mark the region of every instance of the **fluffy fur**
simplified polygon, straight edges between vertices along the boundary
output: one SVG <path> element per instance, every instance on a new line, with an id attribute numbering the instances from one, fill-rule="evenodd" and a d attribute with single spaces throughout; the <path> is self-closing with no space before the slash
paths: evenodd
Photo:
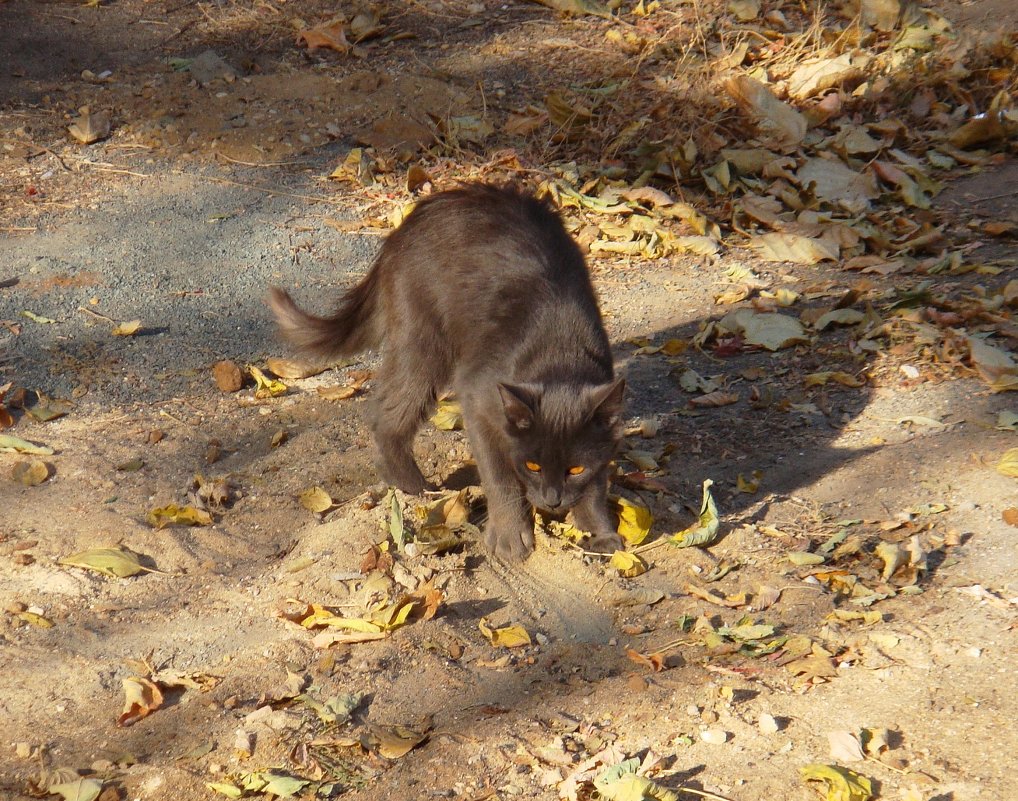
<path id="1" fill-rule="evenodd" d="M 440 393 L 452 387 L 462 404 L 465 424 L 488 503 L 487 545 L 503 558 L 524 559 L 535 546 L 530 504 L 557 514 L 571 509 L 578 527 L 594 534 L 593 547 L 609 550 L 619 543 L 606 507 L 608 467 L 617 447 L 624 381 L 614 377 L 610 348 L 583 256 L 548 203 L 516 190 L 485 185 L 470 185 L 426 198 L 385 241 L 367 277 L 343 296 L 334 314 L 320 318 L 302 311 L 284 290 L 272 287 L 269 300 L 282 335 L 299 350 L 324 358 L 347 356 L 381 345 L 383 356 L 373 430 L 385 479 L 408 493 L 420 493 L 427 485 L 412 456 L 413 437 Z"/>

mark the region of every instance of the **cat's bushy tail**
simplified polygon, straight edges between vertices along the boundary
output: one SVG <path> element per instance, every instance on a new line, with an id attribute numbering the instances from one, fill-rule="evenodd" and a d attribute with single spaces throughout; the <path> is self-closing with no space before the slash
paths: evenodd
<path id="1" fill-rule="evenodd" d="M 372 269 L 364 279 L 343 296 L 336 311 L 331 316 L 321 317 L 307 313 L 297 305 L 286 291 L 278 287 L 270 287 L 268 302 L 274 314 L 280 336 L 299 352 L 325 359 L 354 355 L 377 345 L 380 338 L 375 312 L 378 304 L 377 269 Z"/>

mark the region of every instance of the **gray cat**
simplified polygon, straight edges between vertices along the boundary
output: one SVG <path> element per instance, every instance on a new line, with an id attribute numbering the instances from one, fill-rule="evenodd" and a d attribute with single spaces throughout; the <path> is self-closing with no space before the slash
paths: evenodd
<path id="1" fill-rule="evenodd" d="M 408 493 L 420 493 L 428 486 L 412 455 L 412 439 L 441 392 L 452 387 L 462 404 L 465 425 L 489 507 L 485 542 L 500 558 L 525 559 L 535 547 L 530 505 L 560 515 L 571 509 L 577 527 L 594 535 L 589 546 L 600 551 L 621 547 L 606 505 L 609 464 L 619 442 L 624 380 L 615 378 L 609 343 L 583 256 L 547 202 L 512 188 L 469 185 L 425 198 L 386 240 L 367 276 L 343 296 L 334 315 L 322 318 L 303 312 L 283 289 L 271 288 L 270 301 L 282 336 L 301 352 L 332 359 L 381 346 L 383 355 L 373 431 L 385 480 Z"/>

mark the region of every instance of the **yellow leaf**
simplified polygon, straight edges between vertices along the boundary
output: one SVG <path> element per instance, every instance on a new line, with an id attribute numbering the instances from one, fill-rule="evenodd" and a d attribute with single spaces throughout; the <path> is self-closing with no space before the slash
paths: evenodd
<path id="1" fill-rule="evenodd" d="M 458 401 L 448 399 L 444 399 L 438 402 L 438 407 L 435 414 L 431 417 L 431 421 L 437 429 L 449 431 L 454 430 L 459 430 L 463 428 L 463 416 L 462 409 Z"/>
<path id="2" fill-rule="evenodd" d="M 287 392 L 289 388 L 281 381 L 269 379 L 260 369 L 252 365 L 248 365 L 248 370 L 256 382 L 255 398 L 262 399 L 278 396 Z"/>
<path id="3" fill-rule="evenodd" d="M 647 507 L 635 504 L 623 498 L 619 498 L 617 502 L 619 517 L 618 533 L 628 545 L 634 546 L 640 544 L 647 536 L 653 523 L 653 515 Z"/>
<path id="4" fill-rule="evenodd" d="M 136 319 L 128 322 L 123 322 L 119 324 L 111 331 L 114 336 L 122 336 L 126 337 L 135 335 L 141 328 L 141 321 Z"/>
<path id="5" fill-rule="evenodd" d="M 137 556 L 131 552 L 118 547 L 96 548 L 76 553 L 58 560 L 58 564 L 93 570 L 112 577 L 129 577 L 146 570 L 139 561 Z"/>
<path id="6" fill-rule="evenodd" d="M 646 571 L 647 567 L 644 561 L 638 555 L 622 551 L 615 551 L 610 560 L 609 565 L 617 570 L 621 576 L 629 578 L 640 575 Z"/>
<path id="7" fill-rule="evenodd" d="M 306 509 L 317 514 L 322 514 L 334 506 L 334 502 L 330 495 L 322 488 L 317 486 L 308 489 L 302 492 L 299 497 L 299 503 Z"/>
<path id="8" fill-rule="evenodd" d="M 31 460 L 29 461 L 20 461 L 14 464 L 11 474 L 13 480 L 26 486 L 38 486 L 49 478 L 50 472 L 48 465 L 40 460 Z"/>
<path id="9" fill-rule="evenodd" d="M 173 504 L 152 510 L 147 517 L 147 522 L 154 528 L 161 529 L 171 525 L 186 526 L 197 526 L 211 525 L 213 521 L 209 513 L 191 506 L 181 506 Z"/>
<path id="10" fill-rule="evenodd" d="M 19 613 L 17 615 L 19 619 L 31 625 L 41 628 L 51 628 L 55 625 L 51 620 L 39 614 L 28 611 Z"/>
<path id="11" fill-rule="evenodd" d="M 747 480 L 740 472 L 737 477 L 737 488 L 741 493 L 752 494 L 758 492 L 760 481 L 762 477 L 762 471 L 756 469 L 752 474 L 751 479 Z"/>
<path id="12" fill-rule="evenodd" d="M 872 785 L 869 779 L 851 770 L 834 765 L 814 764 L 801 767 L 800 772 L 805 781 L 820 781 L 826 784 L 826 801 L 868 801 L 872 796 Z"/>
<path id="13" fill-rule="evenodd" d="M 525 646 L 531 644 L 531 639 L 527 631 L 521 625 L 513 625 L 492 630 L 487 624 L 486 618 L 480 618 L 478 625 L 480 630 L 488 640 L 492 646 L 510 648 Z"/>
<path id="14" fill-rule="evenodd" d="M 37 445 L 28 441 L 12 435 L 0 434 L 0 452 L 15 452 L 36 455 L 51 455 L 55 452 L 50 447 L 43 445 Z"/>
<path id="15" fill-rule="evenodd" d="M 996 470 L 1003 475 L 1018 478 L 1018 448 L 1013 448 L 1005 452 L 996 466 Z"/>

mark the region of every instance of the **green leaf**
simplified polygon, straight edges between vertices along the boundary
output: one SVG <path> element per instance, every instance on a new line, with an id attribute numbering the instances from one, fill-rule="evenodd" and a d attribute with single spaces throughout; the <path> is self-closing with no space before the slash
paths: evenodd
<path id="1" fill-rule="evenodd" d="M 95 548 L 70 555 L 58 560 L 58 564 L 93 570 L 109 576 L 123 578 L 135 575 L 146 570 L 140 563 L 137 556 L 132 552 L 119 548 Z"/>
<path id="2" fill-rule="evenodd" d="M 289 775 L 267 771 L 260 775 L 267 781 L 260 792 L 284 798 L 293 796 L 310 783 L 310 781 Z"/>
<path id="3" fill-rule="evenodd" d="M 703 482 L 703 496 L 699 518 L 697 523 L 667 538 L 668 542 L 680 548 L 691 547 L 702 547 L 713 543 L 716 539 L 720 523 L 717 508 L 709 488 L 714 484 L 710 478 Z"/>
<path id="4" fill-rule="evenodd" d="M 800 772 L 805 781 L 818 781 L 826 783 L 826 801 L 868 801 L 872 796 L 872 785 L 869 779 L 848 769 L 833 765 L 826 765 L 814 763 L 801 767 Z"/>

